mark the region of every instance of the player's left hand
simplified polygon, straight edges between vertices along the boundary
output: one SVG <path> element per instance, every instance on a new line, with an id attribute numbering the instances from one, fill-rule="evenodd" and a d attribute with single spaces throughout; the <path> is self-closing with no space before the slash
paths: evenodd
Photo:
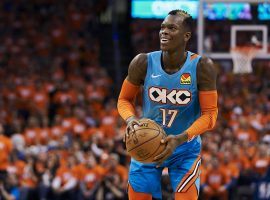
<path id="1" fill-rule="evenodd" d="M 187 141 L 188 138 L 186 133 L 181 133 L 183 134 L 175 135 L 169 135 L 164 139 L 161 140 L 161 143 L 166 144 L 166 146 L 164 150 L 157 156 L 154 158 L 154 162 L 158 163 L 156 167 L 158 167 L 173 153 L 177 146 L 178 146 Z"/>

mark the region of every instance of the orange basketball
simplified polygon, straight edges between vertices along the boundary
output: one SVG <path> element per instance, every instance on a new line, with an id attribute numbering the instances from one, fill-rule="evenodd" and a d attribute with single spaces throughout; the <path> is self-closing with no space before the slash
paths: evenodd
<path id="1" fill-rule="evenodd" d="M 165 144 L 161 144 L 161 139 L 163 139 L 166 137 L 166 133 L 164 131 L 162 127 L 152 120 L 148 119 L 140 119 L 139 121 L 141 122 L 142 126 L 135 126 L 135 132 L 130 134 L 126 139 L 126 145 L 127 151 L 131 157 L 140 162 L 145 163 L 149 163 L 153 162 L 154 157 L 158 155 L 164 150 L 165 146 Z"/>

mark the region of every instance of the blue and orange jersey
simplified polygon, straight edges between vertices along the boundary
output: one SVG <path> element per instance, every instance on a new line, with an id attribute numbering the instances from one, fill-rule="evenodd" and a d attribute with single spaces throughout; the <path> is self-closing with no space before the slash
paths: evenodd
<path id="1" fill-rule="evenodd" d="M 187 59 L 179 71 L 173 74 L 168 74 L 163 70 L 161 62 L 162 52 L 160 51 L 156 51 L 148 54 L 148 63 L 147 72 L 143 88 L 143 118 L 148 118 L 153 120 L 162 126 L 167 134 L 172 134 L 176 135 L 181 133 L 191 126 L 196 119 L 200 117 L 201 113 L 199 102 L 198 93 L 196 73 L 197 64 L 201 57 L 201 56 L 188 51 L 187 54 Z M 182 149 L 185 147 L 189 148 L 194 145 L 195 139 L 200 147 L 201 140 L 199 136 L 192 141 L 181 145 Z"/>

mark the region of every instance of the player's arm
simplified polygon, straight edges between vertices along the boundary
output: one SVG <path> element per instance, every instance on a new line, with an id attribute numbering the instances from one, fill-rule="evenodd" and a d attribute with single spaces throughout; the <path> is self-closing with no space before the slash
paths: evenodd
<path id="1" fill-rule="evenodd" d="M 216 86 L 217 74 L 217 69 L 213 63 L 212 60 L 206 57 L 202 57 L 197 67 L 197 76 L 199 95 L 199 100 L 201 111 L 201 116 L 186 130 L 184 134 L 186 134 L 188 141 L 199 135 L 205 132 L 214 128 L 217 118 L 218 112 L 217 101 L 218 103 L 218 98 Z"/>
<path id="2" fill-rule="evenodd" d="M 118 111 L 121 117 L 128 123 L 134 119 L 136 119 L 135 107 L 134 103 L 136 96 L 140 89 L 140 85 L 144 84 L 144 79 L 146 75 L 147 67 L 147 54 L 139 54 L 132 60 L 129 66 L 128 73 L 128 74 L 122 85 L 122 87 L 119 96 L 117 105 Z"/>

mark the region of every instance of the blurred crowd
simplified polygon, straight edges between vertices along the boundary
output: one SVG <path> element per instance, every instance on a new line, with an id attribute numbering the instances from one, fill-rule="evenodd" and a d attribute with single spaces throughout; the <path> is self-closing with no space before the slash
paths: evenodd
<path id="1" fill-rule="evenodd" d="M 45 199 L 56 200 L 127 199 L 126 191 L 128 175 L 129 157 L 121 140 L 125 130 L 125 125 L 116 110 L 115 88 L 113 79 L 99 63 L 99 54 L 100 44 L 97 36 L 99 31 L 98 14 L 106 8 L 106 1 L 78 1 L 72 0 L 55 2 L 51 0 L 30 1 L 23 0 L 19 1 L 2 1 L 0 9 L 0 129 L 0 199 L 30 200 Z M 270 198 L 269 184 L 260 185 L 268 177 L 270 148 L 270 70 L 270 62 L 258 62 L 254 74 L 239 76 L 224 71 L 219 65 L 220 73 L 218 81 L 219 95 L 219 116 L 216 129 L 203 135 L 203 154 L 201 188 L 203 199 L 210 199 L 215 196 L 226 199 L 236 196 L 251 197 L 258 192 L 263 197 Z M 140 31 L 134 27 L 134 35 L 133 42 L 151 33 L 149 41 L 156 45 L 158 34 L 147 31 Z M 172 193 L 165 169 L 162 181 L 164 199 L 172 199 Z M 148 48 L 137 45 L 140 50 L 146 52 Z M 140 42 L 134 44 L 146 44 Z"/>
<path id="2" fill-rule="evenodd" d="M 254 63 L 256 64 L 254 73 L 246 75 L 234 75 L 220 71 L 218 80 L 219 102 L 219 115 L 216 129 L 211 133 L 207 133 L 203 135 L 203 149 L 202 154 L 203 158 L 202 171 L 202 192 L 206 197 L 202 199 L 208 199 L 212 196 L 220 196 L 220 199 L 227 199 L 233 196 L 237 199 L 269 199 L 270 165 L 270 92 L 269 70 L 270 62 L 264 61 Z M 264 180 L 265 185 L 260 185 L 260 180 Z M 257 191 L 259 186 L 260 191 Z"/>

